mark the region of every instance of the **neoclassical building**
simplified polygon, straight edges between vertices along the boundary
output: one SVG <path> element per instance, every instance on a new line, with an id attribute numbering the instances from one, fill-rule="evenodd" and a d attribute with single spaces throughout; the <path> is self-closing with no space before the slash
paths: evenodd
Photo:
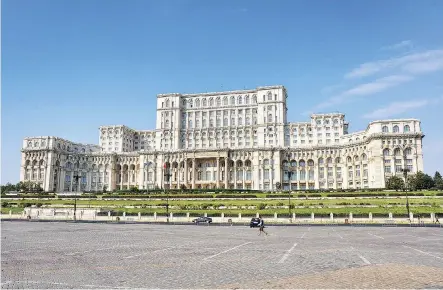
<path id="1" fill-rule="evenodd" d="M 45 191 L 54 192 L 115 190 L 136 187 L 140 189 L 169 188 L 225 188 L 275 190 L 279 183 L 284 190 L 367 188 L 384 188 L 386 179 L 393 175 L 402 175 L 401 169 L 408 168 L 411 173 L 423 171 L 422 134 L 420 121 L 416 119 L 379 120 L 371 122 L 364 131 L 349 133 L 345 115 L 340 113 L 313 114 L 307 122 L 287 123 L 287 92 L 284 86 L 270 86 L 247 90 L 192 94 L 161 94 L 157 96 L 156 128 L 152 130 L 135 130 L 123 125 L 103 126 L 99 128 L 99 145 L 77 143 L 53 136 L 27 137 L 23 142 L 20 180 L 39 182 Z"/>

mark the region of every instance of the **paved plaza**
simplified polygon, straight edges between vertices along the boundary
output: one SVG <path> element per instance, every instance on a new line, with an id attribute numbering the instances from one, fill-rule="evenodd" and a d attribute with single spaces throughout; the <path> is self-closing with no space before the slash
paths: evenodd
<path id="1" fill-rule="evenodd" d="M 443 228 L 374 227 L 272 226 L 267 228 L 269 236 L 258 236 L 258 230 L 243 226 L 133 224 L 105 224 L 50 222 L 23 222 L 3 221 L 2 225 L 1 261 L 1 289 L 49 288 L 239 288 L 443 288 Z"/>

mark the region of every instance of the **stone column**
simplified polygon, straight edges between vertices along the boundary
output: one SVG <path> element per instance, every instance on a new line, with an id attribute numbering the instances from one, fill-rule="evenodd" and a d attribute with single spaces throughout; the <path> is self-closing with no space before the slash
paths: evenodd
<path id="1" fill-rule="evenodd" d="M 73 190 L 73 179 L 74 173 L 72 170 L 70 173 L 70 182 L 69 191 L 72 192 Z"/>
<path id="2" fill-rule="evenodd" d="M 319 175 L 319 166 L 321 165 L 314 162 L 314 173 L 315 189 L 319 189 L 320 188 L 319 181 L 320 176 Z M 327 167 L 322 166 L 324 167 L 323 172 L 326 176 L 326 187 L 327 185 Z M 309 181 L 309 171 L 308 169 L 307 175 Z M 325 165 L 324 163 L 323 165 Z"/>
<path id="3" fill-rule="evenodd" d="M 228 159 L 227 157 L 223 158 L 225 159 L 225 175 L 224 177 L 225 181 L 224 179 L 225 185 L 225 189 L 228 189 L 228 172 L 229 174 L 228 169 Z"/>
<path id="4" fill-rule="evenodd" d="M 216 165 L 217 163 L 216 169 L 217 167 L 216 171 L 217 169 L 216 178 L 216 188 L 219 188 L 220 186 L 220 159 L 218 156 L 216 159 Z"/>
<path id="5" fill-rule="evenodd" d="M 120 172 L 120 190 L 124 189 L 123 188 L 123 184 L 124 180 L 123 171 L 124 173 L 123 168 L 124 167 L 122 164 Z"/>
<path id="6" fill-rule="evenodd" d="M 196 169 L 196 160 L 194 157 L 192 160 L 192 174 L 191 172 L 192 176 L 192 189 L 195 189 L 195 185 L 196 173 L 195 175 Z"/>
<path id="7" fill-rule="evenodd" d="M 247 168 L 243 165 L 245 164 L 243 163 L 242 178 L 242 186 L 244 190 L 245 188 L 245 182 L 246 176 L 246 172 L 245 168 Z"/>
<path id="8" fill-rule="evenodd" d="M 65 174 L 66 174 L 64 169 L 60 169 L 59 172 L 59 174 L 58 179 L 59 177 L 58 187 L 57 191 L 59 192 L 63 192 L 64 190 L 65 178 Z"/>
<path id="9" fill-rule="evenodd" d="M 184 182 L 187 189 L 188 187 L 188 173 L 189 175 L 188 168 L 188 158 L 186 158 L 184 159 L 185 165 L 184 180 Z"/>
<path id="10" fill-rule="evenodd" d="M 237 189 L 237 161 L 235 161 L 234 164 L 234 189 Z"/>
<path id="11" fill-rule="evenodd" d="M 130 168 L 130 165 L 128 168 L 127 175 L 128 173 L 127 188 L 129 189 L 131 187 L 131 183 L 132 171 Z"/>

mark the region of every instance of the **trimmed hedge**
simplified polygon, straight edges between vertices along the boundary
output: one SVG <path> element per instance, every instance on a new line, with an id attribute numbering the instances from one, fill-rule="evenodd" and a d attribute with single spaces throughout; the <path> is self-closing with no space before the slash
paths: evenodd
<path id="1" fill-rule="evenodd" d="M 246 194 L 240 195 L 233 195 L 229 194 L 229 195 L 222 194 L 218 194 L 217 196 L 216 194 L 216 198 L 257 198 L 257 195 Z"/>

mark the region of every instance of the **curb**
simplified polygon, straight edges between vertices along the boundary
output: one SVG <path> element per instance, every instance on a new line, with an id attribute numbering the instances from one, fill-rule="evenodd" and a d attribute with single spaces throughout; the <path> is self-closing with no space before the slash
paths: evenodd
<path id="1" fill-rule="evenodd" d="M 89 220 L 81 220 L 77 221 L 67 220 L 38 220 L 36 219 L 32 220 L 8 218 L 2 218 L 1 221 L 12 222 L 43 222 L 66 223 L 82 223 L 105 224 L 142 224 L 165 225 L 173 226 L 174 225 L 178 225 L 211 226 L 249 226 L 249 223 L 231 223 L 233 224 L 225 223 L 197 224 L 197 225 L 191 222 L 172 222 L 168 223 L 164 222 L 132 221 L 111 221 Z M 425 224 L 395 224 L 387 223 L 385 224 L 381 223 L 377 224 L 371 223 L 363 223 L 341 224 L 336 223 L 334 224 L 302 223 L 293 224 L 285 223 L 265 223 L 269 226 L 274 226 L 309 227 L 313 226 L 326 227 L 423 227 L 442 228 L 443 225 L 439 224 L 423 223 Z"/>

